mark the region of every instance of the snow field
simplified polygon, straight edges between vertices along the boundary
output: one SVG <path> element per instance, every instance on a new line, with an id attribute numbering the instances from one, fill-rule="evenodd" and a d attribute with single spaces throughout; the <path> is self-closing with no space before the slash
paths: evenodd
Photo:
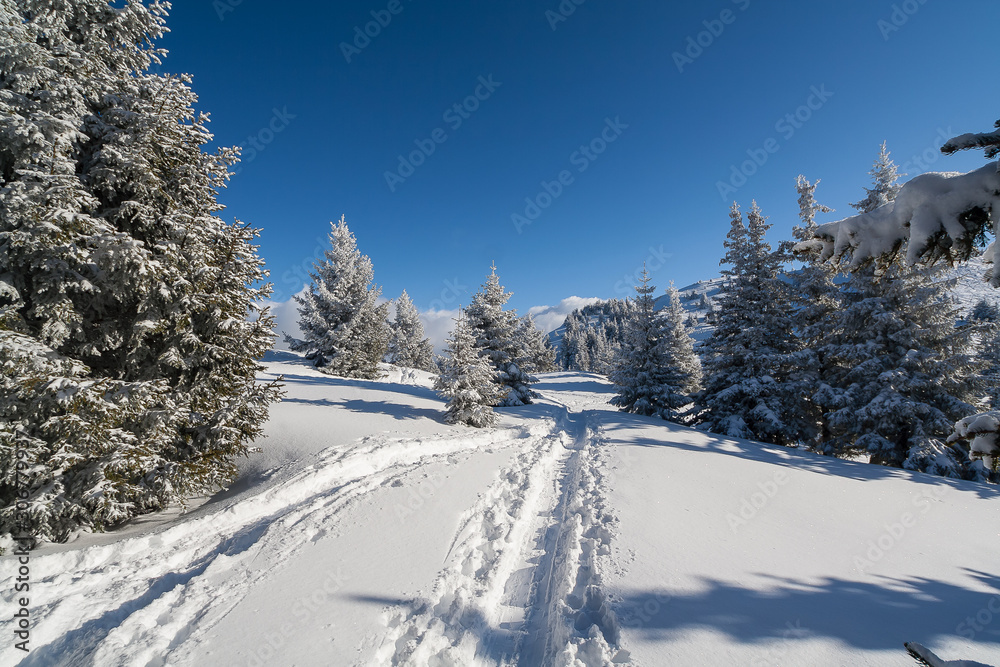
<path id="1" fill-rule="evenodd" d="M 157 656 L 166 655 L 196 630 L 203 632 L 227 614 L 252 588 L 271 573 L 271 567 L 251 567 L 262 555 L 261 564 L 285 561 L 305 545 L 321 537 L 335 525 L 341 507 L 395 480 L 413 468 L 466 452 L 532 438 L 527 429 L 502 429 L 437 440 L 369 438 L 353 449 L 332 448 L 313 464 L 263 492 L 158 533 L 131 538 L 118 543 L 32 557 L 33 600 L 47 601 L 33 608 L 33 650 L 21 665 L 82 665 L 92 658 L 93 664 L 162 665 Z M 19 656 L 9 644 L 0 648 L 0 659 L 13 665 Z M 12 587 L 12 576 L 5 576 L 0 585 Z"/>
<path id="2" fill-rule="evenodd" d="M 1000 663 L 1000 585 L 994 558 L 1000 539 L 994 526 L 1000 495 L 992 486 L 873 466 L 699 432 L 654 419 L 619 413 L 606 403 L 613 390 L 604 378 L 579 372 L 542 375 L 536 404 L 500 410 L 502 427 L 484 431 L 441 424 L 442 405 L 420 377 L 375 381 L 342 381 L 313 374 L 291 356 L 269 363 L 269 371 L 288 377 L 289 400 L 276 407 L 264 446 L 274 454 L 269 469 L 256 461 L 242 485 L 185 514 L 42 549 L 32 554 L 32 652 L 26 657 L 0 645 L 0 664 L 86 667 L 408 665 L 530 666 L 687 665 L 911 667 L 902 642 L 917 642 L 945 659 Z"/>
<path id="3" fill-rule="evenodd" d="M 830 458 L 702 433 L 652 420 L 605 413 L 600 417 L 616 474 L 609 479 L 608 500 L 621 521 L 612 548 L 615 565 L 604 578 L 605 589 L 621 622 L 621 645 L 638 665 L 784 665 L 906 667 L 914 663 L 901 647 L 904 641 L 921 642 L 943 656 L 1000 664 L 1000 627 L 979 621 L 977 631 L 965 622 L 997 597 L 1000 586 L 992 556 L 1000 542 L 990 519 L 1000 505 L 1000 498 L 993 487 Z"/>

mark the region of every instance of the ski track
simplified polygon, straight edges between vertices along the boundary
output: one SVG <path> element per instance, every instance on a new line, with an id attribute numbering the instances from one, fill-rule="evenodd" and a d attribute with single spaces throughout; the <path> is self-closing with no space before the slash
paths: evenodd
<path id="1" fill-rule="evenodd" d="M 26 667 L 104 665 L 155 667 L 166 664 L 172 651 L 191 638 L 206 632 L 241 600 L 255 583 L 271 575 L 276 564 L 284 563 L 302 547 L 336 528 L 339 511 L 351 502 L 428 464 L 455 460 L 485 447 L 505 448 L 543 440 L 546 428 L 494 430 L 469 436 L 394 440 L 369 436 L 358 445 L 331 447 L 313 464 L 267 490 L 180 525 L 112 544 L 33 557 L 33 599 L 46 601 L 33 610 L 36 647 L 20 664 Z M 14 664 L 22 657 L 10 644 L 0 648 L 0 664 Z M 5 589 L 13 586 L 12 575 L 0 580 Z M 256 558 L 260 556 L 267 567 L 252 567 Z"/>
<path id="2" fill-rule="evenodd" d="M 465 514 L 429 598 L 385 611 L 386 630 L 374 659 L 384 667 L 412 666 L 445 667 L 495 665 L 527 667 L 578 665 L 590 666 L 629 663 L 628 651 L 618 650 L 619 625 L 601 588 L 600 558 L 609 554 L 616 521 L 606 506 L 602 471 L 606 457 L 592 424 L 594 413 L 575 413 L 565 404 L 557 403 L 560 414 L 549 436 L 525 443 L 511 464 L 500 472 L 496 481 Z"/>

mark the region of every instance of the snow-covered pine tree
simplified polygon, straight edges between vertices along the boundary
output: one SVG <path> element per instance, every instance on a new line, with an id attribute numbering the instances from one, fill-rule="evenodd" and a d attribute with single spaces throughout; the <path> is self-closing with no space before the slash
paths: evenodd
<path id="1" fill-rule="evenodd" d="M 486 282 L 474 296 L 466 312 L 469 322 L 476 337 L 476 345 L 482 355 L 487 357 L 497 372 L 497 381 L 507 390 L 501 405 L 508 406 L 530 405 L 532 396 L 530 384 L 537 381 L 519 367 L 517 361 L 520 351 L 517 335 L 517 316 L 515 311 L 502 309 L 512 295 L 504 290 L 493 266 Z"/>
<path id="2" fill-rule="evenodd" d="M 958 311 L 947 295 L 947 283 L 915 270 L 900 268 L 874 282 L 852 281 L 846 290 L 844 306 L 832 314 L 826 350 L 828 386 L 819 392 L 816 400 L 827 407 L 831 437 L 824 443 L 824 452 L 840 455 L 868 453 L 872 463 L 955 477 L 976 476 L 963 452 L 943 446 L 955 422 L 972 411 L 972 403 L 977 399 L 976 382 L 977 362 L 972 354 L 971 327 L 955 327 Z"/>
<path id="3" fill-rule="evenodd" d="M 5 0 L 0 15 L 0 208 L 0 425 L 0 534 L 19 533 L 42 540 L 62 540 L 78 528 L 103 529 L 194 494 L 214 491 L 236 477 L 235 458 L 247 454 L 280 390 L 255 382 L 259 358 L 273 345 L 273 320 L 260 304 L 271 291 L 254 241 L 258 231 L 221 220 L 217 196 L 238 157 L 235 149 L 202 152 L 211 137 L 186 75 L 167 77 L 147 72 L 166 55 L 153 44 L 163 34 L 168 3 L 127 1 L 120 7 L 103 0 Z M 14 526 L 16 488 L 26 490 L 30 526 Z M 14 465 L 19 451 L 28 468 Z"/>
<path id="4" fill-rule="evenodd" d="M 610 372 L 617 354 L 623 343 L 625 324 L 634 310 L 634 302 L 630 300 L 612 299 L 585 306 L 570 313 L 564 322 L 564 331 L 557 360 L 561 369 L 600 373 L 606 375 Z"/>
<path id="5" fill-rule="evenodd" d="M 793 284 L 793 304 L 797 334 L 800 340 L 799 350 L 794 353 L 794 371 L 790 380 L 795 386 L 791 393 L 807 430 L 800 434 L 802 441 L 814 444 L 821 443 L 830 436 L 823 409 L 813 398 L 824 385 L 826 373 L 823 345 L 826 337 L 829 317 L 838 307 L 840 299 L 840 289 L 835 282 L 836 268 L 829 263 L 823 262 L 816 249 L 799 255 L 806 265 L 788 275 Z M 815 191 L 820 181 L 811 183 L 800 174 L 796 180 L 801 226 L 793 227 L 793 237 L 798 241 L 806 241 L 812 238 L 817 227 L 815 218 L 818 213 L 833 212 L 831 208 L 816 202 Z"/>
<path id="6" fill-rule="evenodd" d="M 719 296 L 715 330 L 703 347 L 704 380 L 705 390 L 700 394 L 701 427 L 716 433 L 784 445 L 796 444 L 806 428 L 801 415 L 797 414 L 790 377 L 794 371 L 793 353 L 798 349 L 793 333 L 789 285 L 779 277 L 786 255 L 783 248 L 773 251 L 763 238 L 770 227 L 754 201 L 745 225 L 738 205 L 734 202 L 730 212 L 731 228 L 724 245 L 727 251 L 721 263 L 729 266 L 721 272 L 727 278 Z"/>
<path id="7" fill-rule="evenodd" d="M 944 446 L 954 422 L 971 411 L 971 404 L 976 398 L 976 361 L 972 353 L 972 328 L 955 326 L 959 312 L 946 293 L 951 283 L 940 279 L 940 272 L 930 270 L 919 272 L 902 266 L 898 261 L 883 266 L 879 276 L 872 265 L 853 271 L 843 289 L 840 304 L 828 317 L 825 343 L 819 350 L 825 361 L 825 384 L 814 398 L 825 409 L 830 436 L 816 447 L 821 452 L 838 455 L 868 453 L 872 463 L 929 472 L 952 477 L 975 477 L 981 474 L 960 448 Z M 866 213 L 892 202 L 899 191 L 898 176 L 883 142 L 872 170 L 873 188 L 866 188 L 867 197 L 853 206 Z"/>
<path id="8" fill-rule="evenodd" d="M 590 348 L 588 339 L 590 328 L 585 325 L 579 330 L 577 335 L 576 352 L 571 370 L 583 372 L 590 372 L 592 367 L 592 361 L 590 355 Z"/>
<path id="9" fill-rule="evenodd" d="M 974 327 L 976 344 L 975 353 L 979 363 L 982 389 L 985 395 L 983 403 L 991 410 L 1000 410 L 1000 309 L 983 299 L 978 302 L 969 315 L 969 326 Z"/>
<path id="10" fill-rule="evenodd" d="M 609 342 L 604 324 L 600 324 L 596 327 L 588 328 L 586 336 L 587 359 L 589 364 L 588 371 L 608 376 L 613 370 L 618 348 Z"/>
<path id="11" fill-rule="evenodd" d="M 546 373 L 558 370 L 555 362 L 556 352 L 550 343 L 547 336 L 537 327 L 530 313 L 518 319 L 518 330 L 517 337 L 521 346 L 521 352 L 519 360 L 520 367 L 527 373 Z"/>
<path id="12" fill-rule="evenodd" d="M 664 322 L 661 344 L 665 355 L 665 371 L 663 379 L 665 390 L 664 396 L 668 410 L 664 417 L 673 421 L 684 421 L 679 409 L 692 403 L 692 395 L 701 390 L 702 368 L 700 359 L 694 350 L 694 344 L 685 322 L 685 315 L 678 292 L 672 283 L 667 291 L 669 304 L 660 312 Z"/>
<path id="13" fill-rule="evenodd" d="M 294 298 L 299 305 L 299 325 L 304 339 L 285 338 L 292 350 L 305 353 L 319 370 L 330 375 L 353 378 L 374 379 L 380 375 L 378 365 L 385 357 L 389 342 L 388 303 L 378 304 L 382 289 L 373 284 L 373 270 L 371 260 L 358 250 L 355 238 L 342 215 L 338 222 L 332 223 L 329 238 L 332 247 L 324 252 L 324 260 L 318 261 L 310 274 L 312 282 L 301 296 Z"/>
<path id="14" fill-rule="evenodd" d="M 973 308 L 969 315 L 969 319 L 978 323 L 996 322 L 1000 320 L 1000 308 L 984 299 L 980 299 Z"/>
<path id="15" fill-rule="evenodd" d="M 648 416 L 668 417 L 674 407 L 671 402 L 672 395 L 666 383 L 669 371 L 667 352 L 663 343 L 666 321 L 655 309 L 653 296 L 656 288 L 650 284 L 650 276 L 644 265 L 636 291 L 636 307 L 627 323 L 625 342 L 617 356 L 610 378 L 616 387 L 617 392 L 610 402 L 626 412 Z"/>
<path id="16" fill-rule="evenodd" d="M 820 435 L 814 444 L 816 451 L 833 455 L 849 453 L 852 438 L 832 437 L 829 428 L 830 412 L 840 410 L 842 420 L 850 409 L 844 398 L 850 387 L 842 384 L 844 359 L 852 356 L 851 347 L 856 346 L 863 348 L 868 344 L 869 332 L 863 317 L 855 317 L 851 312 L 837 313 L 840 309 L 863 308 L 876 305 L 870 299 L 879 300 L 900 274 L 900 266 L 892 265 L 887 271 L 885 281 L 877 281 L 875 266 L 869 265 L 857 269 L 849 274 L 846 282 L 838 290 L 836 305 L 822 313 L 818 329 L 809 331 L 803 356 L 813 355 L 822 362 L 819 380 L 809 397 L 822 414 Z M 870 172 L 873 187 L 865 189 L 867 197 L 850 205 L 865 214 L 893 201 L 900 190 L 898 170 L 890 156 L 884 141 Z M 797 229 L 796 239 L 808 240 L 816 232 L 816 224 Z M 826 268 L 832 273 L 836 268 L 832 265 L 825 263 L 816 269 L 820 271 Z M 814 249 L 807 255 L 811 259 L 817 257 L 818 251 Z"/>
<path id="17" fill-rule="evenodd" d="M 578 366 L 581 347 L 585 348 L 585 344 L 582 342 L 581 333 L 581 323 L 575 311 L 566 317 L 564 332 L 560 345 L 558 360 L 562 369 L 567 371 L 576 370 L 581 370 Z"/>
<path id="18" fill-rule="evenodd" d="M 475 336 L 465 312 L 460 310 L 447 346 L 448 352 L 441 365 L 441 371 L 433 386 L 440 395 L 448 400 L 445 417 L 447 423 L 462 423 L 477 427 L 493 426 L 498 419 L 492 407 L 503 402 L 505 390 L 497 380 L 497 373 L 490 361 L 477 346 Z"/>
<path id="19" fill-rule="evenodd" d="M 435 373 L 436 369 L 433 360 L 433 347 L 429 339 L 425 338 L 424 329 L 417 310 L 405 289 L 395 303 L 395 316 L 390 328 L 390 336 L 388 344 L 387 361 L 398 366 L 413 368 Z"/>
<path id="20" fill-rule="evenodd" d="M 866 197 L 858 202 L 852 203 L 852 207 L 861 212 L 870 212 L 896 199 L 901 187 L 898 183 L 899 178 L 907 174 L 898 174 L 897 167 L 891 157 L 884 140 L 880 147 L 879 154 L 870 172 L 873 188 L 865 188 Z"/>

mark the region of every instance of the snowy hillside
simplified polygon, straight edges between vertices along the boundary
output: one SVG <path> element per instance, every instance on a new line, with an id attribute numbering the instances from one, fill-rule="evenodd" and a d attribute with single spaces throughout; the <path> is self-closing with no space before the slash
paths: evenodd
<path id="1" fill-rule="evenodd" d="M 681 301 L 681 304 L 688 316 L 696 318 L 699 324 L 692 330 L 692 335 L 695 340 L 703 340 L 710 335 L 712 328 L 706 324 L 705 317 L 710 306 L 714 305 L 722 283 L 721 277 L 709 280 L 700 281 L 678 290 Z M 558 350 L 565 333 L 566 325 L 564 324 L 551 331 L 548 335 L 551 344 Z M 668 302 L 666 294 L 657 298 L 655 305 L 657 311 L 665 308 Z M 591 323 L 596 322 L 597 318 L 592 316 Z"/>
<path id="2" fill-rule="evenodd" d="M 244 462 L 241 482 L 184 513 L 147 517 L 118 531 L 40 549 L 31 555 L 32 651 L 25 658 L 9 641 L 0 645 L 0 665 L 158 665 L 793 665 L 912 666 L 901 644 L 915 640 L 946 658 L 1000 664 L 1000 629 L 994 621 L 1000 585 L 995 569 L 1000 493 L 995 487 L 839 460 L 710 435 L 652 419 L 619 413 L 606 404 L 612 389 L 601 377 L 574 372 L 543 375 L 536 405 L 501 410 L 501 426 L 483 431 L 442 424 L 443 404 L 429 388 L 430 375 L 398 371 L 379 381 L 346 380 L 320 375 L 294 354 L 271 353 L 263 379 L 284 375 L 289 395 L 273 411 L 260 452 Z M 5 568 L 2 585 L 11 591 L 13 572 Z M 0 630 L 10 637 L 9 617 Z"/>

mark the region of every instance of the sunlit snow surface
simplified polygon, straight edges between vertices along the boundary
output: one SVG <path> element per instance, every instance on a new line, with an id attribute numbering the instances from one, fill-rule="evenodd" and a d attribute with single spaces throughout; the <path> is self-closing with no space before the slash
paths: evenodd
<path id="1" fill-rule="evenodd" d="M 244 477 L 232 488 L 181 512 L 149 517 L 111 534 L 82 536 L 70 544 L 48 546 L 31 555 L 31 653 L 24 657 L 8 639 L 0 644 L 0 665 L 601 665 L 915 665 L 901 644 L 916 641 L 946 660 L 972 660 L 1000 666 L 999 489 L 712 436 L 659 421 L 616 413 L 607 404 L 613 389 L 599 376 L 575 373 L 542 375 L 536 405 L 504 410 L 500 427 L 482 431 L 442 424 L 443 404 L 432 392 L 430 375 L 393 370 L 379 382 L 351 381 L 323 376 L 290 353 L 272 353 L 262 379 L 284 375 L 289 395 L 274 411 L 259 453 L 243 463 Z M 12 568 L 3 568 L 3 590 L 12 591 Z M 1 620 L 0 632 L 11 637 L 10 619 Z"/>

